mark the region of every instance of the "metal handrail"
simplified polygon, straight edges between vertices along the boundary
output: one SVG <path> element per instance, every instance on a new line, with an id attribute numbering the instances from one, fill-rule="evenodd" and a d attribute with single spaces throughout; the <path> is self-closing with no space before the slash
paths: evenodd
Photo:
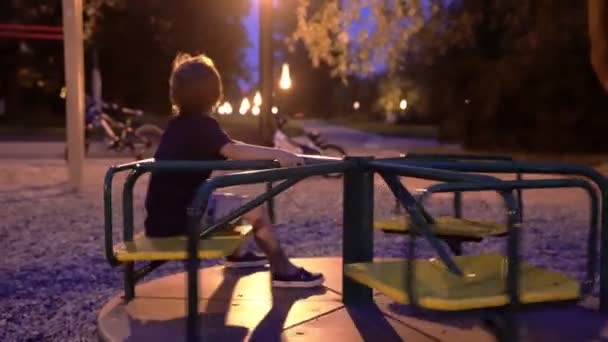
<path id="1" fill-rule="evenodd" d="M 198 300 L 198 269 L 199 265 L 198 246 L 201 239 L 213 233 L 220 226 L 201 228 L 200 221 L 207 208 L 209 198 L 216 189 L 237 185 L 241 185 L 280 181 L 288 181 L 295 178 L 300 178 L 333 173 L 341 173 L 355 167 L 356 163 L 348 161 L 322 163 L 315 165 L 270 170 L 248 171 L 219 176 L 207 180 L 200 186 L 188 211 L 188 237 L 187 250 L 188 254 L 187 265 L 188 300 L 188 311 L 187 330 L 189 339 L 196 340 L 199 333 Z M 244 211 L 248 211 L 254 208 L 254 203 L 250 202 L 239 208 Z"/>
<path id="2" fill-rule="evenodd" d="M 596 264 L 597 254 L 599 199 L 597 194 L 593 187 L 588 181 L 581 179 L 550 179 L 548 180 L 502 181 L 498 183 L 450 183 L 436 184 L 431 186 L 424 191 L 420 199 L 421 204 L 429 196 L 434 193 L 461 191 L 511 190 L 520 189 L 538 189 L 561 188 L 581 188 L 587 193 L 590 203 L 590 228 L 588 237 L 587 252 L 586 278 L 583 283 L 582 294 L 588 294 L 593 288 L 597 271 Z"/>
<path id="3" fill-rule="evenodd" d="M 600 265 L 608 265 L 608 178 L 589 166 L 585 166 L 567 163 L 542 163 L 520 162 L 506 162 L 494 163 L 472 162 L 434 161 L 408 160 L 404 159 L 396 160 L 393 158 L 391 162 L 402 164 L 448 170 L 466 172 L 501 173 L 513 173 L 518 172 L 522 173 L 545 174 L 564 175 L 586 177 L 596 185 L 600 191 L 600 239 Z M 608 267 L 602 267 L 600 270 L 600 311 L 604 313 L 608 312 Z"/>
<path id="4" fill-rule="evenodd" d="M 493 162 L 510 161 L 514 161 L 513 157 L 509 155 L 460 154 L 444 153 L 406 153 L 400 155 L 400 157 L 382 159 L 382 161 L 400 161 L 404 159 L 415 160 L 439 160 L 462 161 L 489 161 Z M 458 192 L 454 192 L 454 216 L 458 218 L 462 218 L 462 194 Z M 517 189 L 517 199 L 520 217 L 520 221 L 523 221 L 523 195 L 521 189 Z M 523 178 L 522 173 L 516 173 L 516 180 L 522 180 Z M 398 209 L 398 203 L 396 203 L 397 207 Z"/>
<path id="5" fill-rule="evenodd" d="M 114 176 L 118 173 L 127 171 L 131 171 L 124 184 L 123 191 L 123 237 L 127 241 L 132 240 L 133 236 L 133 189 L 138 179 L 147 172 L 158 171 L 200 171 L 221 170 L 228 171 L 232 170 L 277 168 L 278 164 L 274 161 L 156 161 L 152 159 L 137 161 L 118 165 L 110 167 L 106 173 L 104 180 L 104 229 L 105 233 L 104 241 L 106 258 L 111 266 L 116 266 L 122 264 L 115 258 L 113 247 L 113 231 L 112 188 Z"/>

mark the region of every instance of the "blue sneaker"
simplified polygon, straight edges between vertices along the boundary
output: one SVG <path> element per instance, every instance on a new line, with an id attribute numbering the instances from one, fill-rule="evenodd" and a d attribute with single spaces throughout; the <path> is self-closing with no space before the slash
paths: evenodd
<path id="1" fill-rule="evenodd" d="M 303 268 L 299 268 L 298 271 L 293 274 L 289 275 L 272 275 L 272 286 L 276 287 L 289 288 L 310 288 L 320 286 L 324 283 L 324 276 L 320 273 L 312 273 L 308 271 Z"/>
<path id="2" fill-rule="evenodd" d="M 228 268 L 245 268 L 262 267 L 268 265 L 268 259 L 264 256 L 258 255 L 252 252 L 248 252 L 240 256 L 228 256 L 223 260 L 223 265 Z"/>

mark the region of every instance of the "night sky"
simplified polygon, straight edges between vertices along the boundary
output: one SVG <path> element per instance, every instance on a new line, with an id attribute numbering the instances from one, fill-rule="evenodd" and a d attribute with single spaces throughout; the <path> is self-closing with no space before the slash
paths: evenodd
<path id="1" fill-rule="evenodd" d="M 252 70 L 251 74 L 253 82 L 258 78 L 257 68 L 258 64 L 259 32 L 259 20 L 258 16 L 259 12 L 259 0 L 252 0 L 251 11 L 250 15 L 244 20 L 246 26 L 249 32 L 249 40 L 251 45 L 248 50 L 247 55 L 247 64 L 251 66 Z"/>

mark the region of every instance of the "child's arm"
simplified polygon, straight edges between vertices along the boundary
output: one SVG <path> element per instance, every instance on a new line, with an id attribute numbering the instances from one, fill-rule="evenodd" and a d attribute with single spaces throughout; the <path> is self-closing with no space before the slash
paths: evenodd
<path id="1" fill-rule="evenodd" d="M 238 142 L 233 143 L 229 143 L 225 145 L 220 149 L 220 153 L 225 157 L 234 160 L 277 160 L 282 167 L 290 167 L 304 165 L 304 160 L 293 153 L 278 149 L 246 144 Z"/>

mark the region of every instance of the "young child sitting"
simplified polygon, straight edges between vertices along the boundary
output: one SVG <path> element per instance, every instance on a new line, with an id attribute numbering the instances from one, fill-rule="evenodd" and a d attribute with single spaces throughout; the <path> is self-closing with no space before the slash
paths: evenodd
<path id="1" fill-rule="evenodd" d="M 229 159 L 236 160 L 276 160 L 283 167 L 291 167 L 303 164 L 303 160 L 294 154 L 282 150 L 246 144 L 232 140 L 221 128 L 218 122 L 211 116 L 214 109 L 222 98 L 222 85 L 221 78 L 211 59 L 203 55 L 193 56 L 186 54 L 179 54 L 175 59 L 170 80 L 170 97 L 176 113 L 169 122 L 154 156 L 156 160 L 199 160 L 204 161 Z M 185 172 L 153 173 L 150 180 L 145 204 L 147 213 L 145 224 L 146 235 L 152 237 L 166 237 L 186 234 L 187 210 L 199 185 L 210 177 L 211 172 Z M 258 256 L 242 247 L 226 258 L 225 267 L 245 267 L 270 265 L 272 285 L 279 287 L 312 287 L 321 285 L 324 280 L 323 274 L 311 273 L 291 263 L 282 249 L 275 235 L 266 210 L 261 206 L 243 216 L 253 227 L 253 236 L 259 248 L 264 252 L 265 256 Z M 210 202 L 216 203 L 226 197 L 216 195 Z"/>

